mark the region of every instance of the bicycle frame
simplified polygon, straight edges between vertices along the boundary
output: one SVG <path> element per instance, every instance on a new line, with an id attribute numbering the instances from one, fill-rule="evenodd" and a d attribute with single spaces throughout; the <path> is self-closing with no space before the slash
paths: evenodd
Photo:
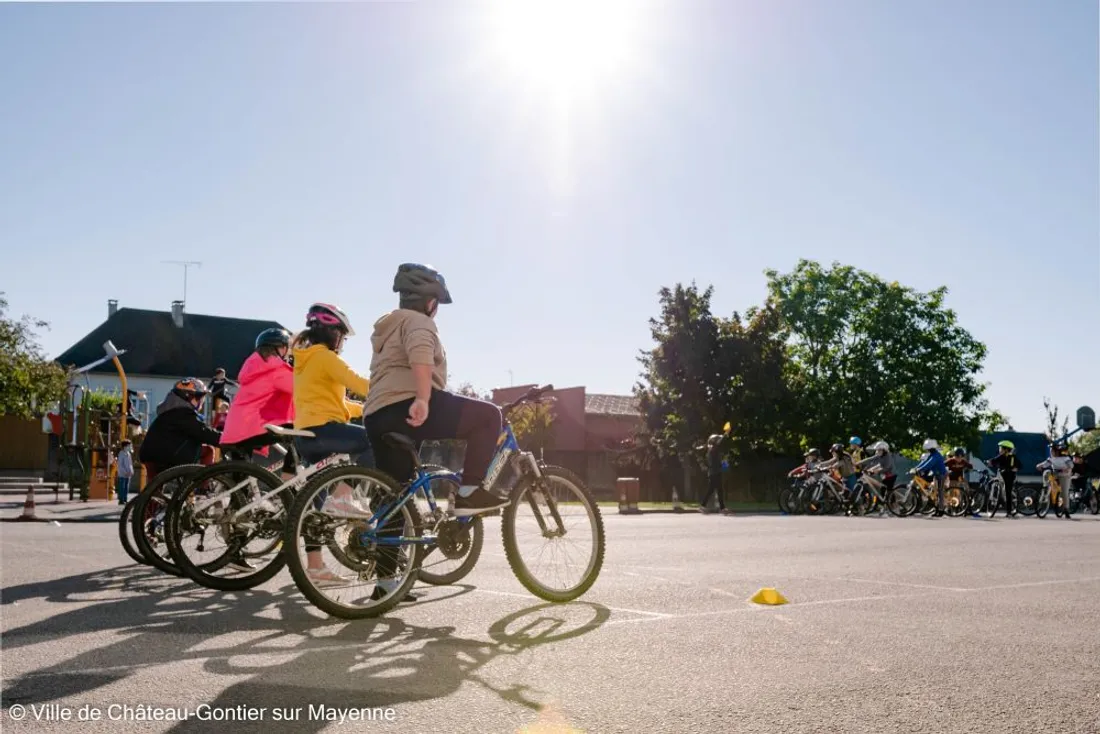
<path id="1" fill-rule="evenodd" d="M 360 543 L 390 546 L 411 544 L 432 545 L 438 539 L 434 533 L 427 533 L 418 537 L 399 536 L 377 537 L 376 532 L 387 524 L 400 510 L 403 505 L 415 497 L 418 491 L 423 491 L 434 514 L 438 510 L 430 485 L 432 480 L 442 478 L 461 484 L 461 472 L 424 472 L 417 467 L 417 478 L 401 492 L 396 501 L 377 510 L 366 522 L 367 528 L 359 535 Z M 532 452 L 521 450 L 509 421 L 505 419 L 503 428 L 498 438 L 496 449 L 485 476 L 485 489 L 491 492 L 496 486 L 505 466 L 511 464 L 522 474 L 530 474 L 537 478 L 543 477 L 538 461 Z M 557 527 L 557 531 L 550 531 L 533 498 L 528 497 L 543 535 L 552 532 L 564 534 L 562 522 L 555 503 L 547 497 L 547 504 Z M 529 399 L 532 392 L 501 410 L 505 413 Z M 473 520 L 472 518 L 459 518 L 464 524 Z"/>
<path id="2" fill-rule="evenodd" d="M 231 520 L 235 520 L 237 516 L 247 512 L 269 498 L 287 489 L 296 489 L 302 486 L 317 473 L 329 467 L 352 463 L 351 456 L 347 454 L 334 454 L 307 467 L 300 464 L 294 478 L 291 479 L 261 495 L 237 510 L 231 515 Z M 195 504 L 192 510 L 195 513 L 199 513 L 229 497 L 238 491 L 255 482 L 255 478 L 251 477 L 224 491 Z M 286 511 L 284 507 L 280 512 Z"/>
<path id="3" fill-rule="evenodd" d="M 811 496 L 814 503 L 820 502 L 826 487 L 834 499 L 841 504 L 846 504 L 848 501 L 843 494 L 847 491 L 847 487 L 836 479 L 831 472 L 820 472 L 815 481 L 815 487 Z"/>

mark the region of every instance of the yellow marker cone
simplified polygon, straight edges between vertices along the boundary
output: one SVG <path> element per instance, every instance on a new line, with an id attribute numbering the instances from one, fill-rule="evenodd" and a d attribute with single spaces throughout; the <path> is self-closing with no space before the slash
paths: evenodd
<path id="1" fill-rule="evenodd" d="M 780 605 L 788 603 L 788 600 L 777 590 L 773 588 L 763 588 L 754 594 L 750 601 L 757 604 L 768 605 Z"/>

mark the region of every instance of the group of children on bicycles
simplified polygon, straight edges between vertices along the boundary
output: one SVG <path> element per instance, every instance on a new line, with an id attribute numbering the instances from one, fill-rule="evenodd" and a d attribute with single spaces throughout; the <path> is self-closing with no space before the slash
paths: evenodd
<path id="1" fill-rule="evenodd" d="M 823 461 L 818 450 L 812 447 L 804 456 L 805 463 L 787 474 L 792 478 L 804 478 L 816 472 L 828 472 L 851 493 L 862 473 L 866 472 L 880 481 L 886 493 L 892 490 L 897 479 L 889 443 L 880 440 L 870 447 L 871 454 L 864 458 L 863 441 L 857 436 L 852 436 L 847 447 L 837 442 L 830 447 L 830 458 Z M 975 469 L 964 447 L 956 447 L 945 458 L 936 439 L 928 438 L 922 443 L 924 454 L 908 474 L 921 476 L 933 482 L 937 503 L 935 516 L 945 515 L 944 503 L 947 489 L 954 486 L 968 487 L 967 473 Z M 1067 497 L 1071 487 L 1084 490 L 1090 477 L 1089 467 L 1080 454 L 1069 455 L 1065 443 L 1055 442 L 1051 449 L 1051 457 L 1037 465 L 1036 469 L 1057 480 L 1062 497 Z M 1018 508 L 1014 507 L 1014 487 L 1021 465 L 1012 442 L 1005 440 L 998 442 L 998 454 L 983 463 L 999 474 L 1005 485 L 1006 513 L 1011 517 L 1017 514 Z"/>
<path id="2" fill-rule="evenodd" d="M 446 355 L 434 319 L 440 305 L 453 303 L 443 275 L 429 265 L 407 263 L 399 266 L 392 288 L 399 296 L 398 308 L 383 315 L 374 324 L 369 378 L 352 369 L 340 355 L 345 340 L 356 335 L 348 315 L 336 305 L 316 302 L 307 309 L 304 328 L 297 336 L 277 327 L 258 334 L 253 351 L 237 373 L 239 388 L 220 431 L 204 423 L 200 410 L 209 390 L 199 378 L 181 379 L 161 404 L 142 444 L 140 456 L 151 478 L 169 467 L 198 462 L 205 444 L 239 456 L 264 456 L 279 439 L 265 428 L 272 424 L 312 433 L 295 439 L 300 458 L 310 464 L 336 454 L 348 454 L 360 466 L 376 468 L 404 485 L 414 473 L 413 457 L 382 439 L 388 433 L 400 433 L 416 441 L 455 439 L 467 442 L 462 482 L 451 509 L 457 518 L 497 511 L 508 503 L 481 487 L 503 426 L 501 411 L 495 404 L 448 392 Z M 336 517 L 363 518 L 371 515 L 346 486 L 331 493 L 320 510 Z M 288 459 L 283 473 L 295 471 Z"/>

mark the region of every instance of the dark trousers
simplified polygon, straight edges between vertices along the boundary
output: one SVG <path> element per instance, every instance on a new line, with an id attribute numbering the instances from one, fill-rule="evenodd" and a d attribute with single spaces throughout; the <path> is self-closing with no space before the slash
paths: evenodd
<path id="1" fill-rule="evenodd" d="M 370 468 L 375 467 L 374 452 L 365 430 L 361 426 L 347 423 L 332 422 L 326 424 L 305 429 L 315 434 L 315 438 L 297 438 L 296 442 L 302 461 L 313 464 L 335 454 L 349 454 L 357 465 Z"/>
<path id="2" fill-rule="evenodd" d="M 116 479 L 116 492 L 119 504 L 126 504 L 128 497 L 128 490 L 130 481 L 130 477 L 117 476 Z"/>
<path id="3" fill-rule="evenodd" d="M 1006 514 L 1012 513 L 1016 511 L 1013 499 L 1014 495 L 1014 489 L 1015 481 L 1017 476 L 1016 472 L 1001 472 L 1001 477 L 1004 483 L 1005 489 Z"/>
<path id="4" fill-rule="evenodd" d="M 503 423 L 500 409 L 492 403 L 443 391 L 433 390 L 429 403 L 429 416 L 420 427 L 413 427 L 407 422 L 411 399 L 389 405 L 364 418 L 364 423 L 377 457 L 378 468 L 398 481 L 403 487 L 411 480 L 415 469 L 412 456 L 406 450 L 390 446 L 383 441 L 385 433 L 399 433 L 411 438 L 419 444 L 424 441 L 443 440 L 461 440 L 466 442 L 465 458 L 461 481 L 466 486 L 478 485 L 484 478 L 495 451 Z"/>
<path id="5" fill-rule="evenodd" d="M 703 508 L 707 507 L 712 494 L 717 495 L 718 504 L 720 509 L 725 509 L 722 487 L 722 474 L 712 474 L 708 475 L 708 492 L 702 501 L 700 506 Z"/>

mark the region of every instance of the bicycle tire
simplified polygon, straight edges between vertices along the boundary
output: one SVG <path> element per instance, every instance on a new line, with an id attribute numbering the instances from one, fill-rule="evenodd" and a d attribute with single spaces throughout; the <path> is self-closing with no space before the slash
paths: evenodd
<path id="1" fill-rule="evenodd" d="M 483 521 L 481 517 L 475 517 L 469 524 L 469 532 L 471 536 L 471 547 L 461 564 L 455 570 L 445 574 L 441 574 L 426 570 L 422 565 L 434 549 L 438 549 L 434 546 L 430 546 L 423 552 L 420 560 L 421 564 L 418 574 L 418 579 L 429 585 L 441 586 L 452 585 L 463 579 L 473 570 L 480 558 L 484 543 L 485 534 Z"/>
<path id="2" fill-rule="evenodd" d="M 950 487 L 945 489 L 944 494 L 945 514 L 950 517 L 960 517 L 967 513 L 969 505 L 969 499 L 967 494 L 960 486 Z"/>
<path id="3" fill-rule="evenodd" d="M 120 540 L 123 547 L 128 556 L 136 562 L 142 565 L 150 565 L 145 558 L 136 548 L 134 544 L 132 532 L 132 515 L 135 502 L 128 502 L 125 506 L 119 521 L 119 529 Z"/>
<path id="4" fill-rule="evenodd" d="M 285 483 L 279 477 L 258 464 L 244 461 L 230 461 L 215 464 L 195 474 L 183 488 L 174 494 L 167 508 L 165 519 L 165 543 L 174 562 L 187 577 L 203 587 L 221 591 L 244 591 L 263 584 L 279 573 L 286 566 L 285 555 L 281 549 L 275 552 L 268 564 L 261 567 L 252 573 L 228 577 L 216 576 L 216 572 L 225 568 L 234 554 L 234 549 L 227 548 L 227 552 L 217 559 L 201 565 L 195 563 L 184 550 L 181 519 L 187 498 L 193 496 L 197 488 L 217 477 L 228 474 L 234 475 L 231 486 L 241 480 L 242 475 L 249 475 L 263 483 L 260 493 L 265 494 Z M 293 502 L 293 494 L 288 490 L 284 490 L 278 495 L 286 513 Z M 282 537 L 281 528 L 277 537 Z"/>
<path id="5" fill-rule="evenodd" d="M 998 491 L 995 497 L 992 491 L 987 494 L 983 493 L 985 495 L 983 500 L 984 508 L 989 513 L 989 517 L 993 518 L 1004 503 L 1001 498 L 1001 493 Z M 1007 505 L 1005 508 L 1007 515 Z"/>
<path id="6" fill-rule="evenodd" d="M 896 517 L 903 518 L 912 515 L 916 510 L 919 498 L 915 489 L 911 487 L 899 487 L 893 489 L 887 499 L 887 510 Z M 908 496 L 905 495 L 908 488 Z"/>
<path id="7" fill-rule="evenodd" d="M 1050 497 L 1045 491 L 1040 490 L 1036 498 L 1035 507 L 1035 516 L 1041 519 L 1045 518 L 1050 509 Z"/>
<path id="8" fill-rule="evenodd" d="M 544 477 L 557 477 L 573 485 L 589 513 L 596 538 L 596 553 L 589 568 L 579 583 L 570 589 L 562 591 L 546 587 L 530 572 L 520 556 L 516 535 L 516 518 L 520 501 L 539 478 L 527 473 L 518 480 L 510 495 L 509 503 L 504 509 L 502 520 L 502 537 L 506 558 L 518 581 L 535 596 L 549 602 L 564 603 L 577 599 L 589 590 L 598 578 L 603 564 L 606 548 L 605 532 L 601 512 L 591 492 L 575 474 L 563 467 L 540 465 L 539 469 Z"/>
<path id="9" fill-rule="evenodd" d="M 1090 494 L 1088 505 L 1089 510 L 1092 515 L 1100 514 L 1100 493 L 1093 489 Z"/>
<path id="10" fill-rule="evenodd" d="M 461 564 L 451 572 L 441 573 L 426 570 L 424 566 L 432 552 L 438 549 L 437 545 L 426 545 L 420 557 L 421 567 L 418 572 L 418 580 L 430 585 L 439 586 L 453 585 L 467 576 L 476 566 L 483 548 L 485 535 L 484 526 L 481 516 L 476 516 L 468 525 L 468 531 L 471 535 L 470 546 Z M 452 471 L 446 467 L 432 464 L 422 464 L 420 468 L 422 472 L 431 473 Z M 458 488 L 454 480 L 440 479 L 454 485 L 454 491 Z M 431 487 L 433 495 L 438 501 L 439 496 L 436 492 L 436 487 Z M 422 512 L 419 518 L 427 524 L 429 521 Z M 451 497 L 450 501 L 453 501 L 453 492 L 447 492 Z M 454 522 L 453 518 L 446 522 Z M 418 498 L 422 495 L 418 493 Z"/>
<path id="11" fill-rule="evenodd" d="M 185 464 L 165 470 L 156 476 L 133 501 L 134 507 L 131 520 L 135 545 L 150 565 L 167 574 L 179 577 L 184 577 L 183 573 L 170 559 L 163 556 L 153 547 L 148 538 L 146 525 L 153 519 L 149 515 L 149 504 L 155 500 L 160 501 L 166 506 L 163 489 L 170 482 L 177 483 L 185 479 L 188 475 L 202 470 L 206 466 L 199 464 Z"/>
<path id="12" fill-rule="evenodd" d="M 780 512 L 790 515 L 800 514 L 800 503 L 796 490 L 790 487 L 786 487 L 780 491 L 778 501 Z"/>
<path id="13" fill-rule="evenodd" d="M 381 616 L 397 606 L 417 580 L 422 546 L 416 543 L 411 544 L 410 572 L 395 592 L 368 606 L 351 607 L 337 603 L 323 594 L 309 579 L 302 562 L 303 554 L 299 552 L 299 540 L 302 536 L 302 526 L 305 515 L 313 505 L 313 500 L 318 488 L 342 477 L 356 475 L 369 478 L 383 487 L 390 496 L 386 501 L 395 500 L 403 493 L 397 482 L 389 475 L 374 469 L 345 464 L 323 470 L 313 477 L 297 494 L 288 515 L 284 530 L 283 553 L 286 558 L 286 565 L 299 591 L 318 609 L 336 618 L 354 620 Z M 403 504 L 402 511 L 408 513 L 414 532 L 419 532 L 423 525 L 415 501 L 411 499 Z"/>
<path id="14" fill-rule="evenodd" d="M 866 515 L 870 508 L 871 502 L 871 496 L 869 491 L 860 482 L 853 491 L 852 499 L 849 505 L 849 511 L 853 515 L 862 517 Z"/>

